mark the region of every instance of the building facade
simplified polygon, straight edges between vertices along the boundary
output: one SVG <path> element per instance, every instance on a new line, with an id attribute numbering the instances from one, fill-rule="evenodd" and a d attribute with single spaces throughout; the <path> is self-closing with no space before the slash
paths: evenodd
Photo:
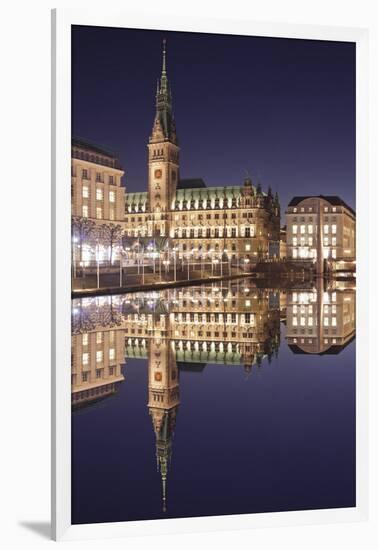
<path id="1" fill-rule="evenodd" d="M 107 221 L 118 222 L 124 222 L 125 189 L 122 185 L 122 179 L 124 172 L 119 165 L 117 158 L 111 153 L 94 145 L 79 139 L 72 139 L 72 216 L 94 220 L 99 224 Z"/>
<path id="2" fill-rule="evenodd" d="M 286 336 L 289 347 L 295 353 L 324 354 L 333 354 L 338 353 L 354 339 L 356 328 L 356 319 L 355 288 L 344 286 L 340 283 L 335 283 L 334 287 L 325 287 L 323 278 L 319 277 L 316 281 L 316 285 L 311 289 L 288 290 L 286 314 L 287 331 Z"/>
<path id="3" fill-rule="evenodd" d="M 263 192 L 260 185 L 255 186 L 248 177 L 242 185 L 213 187 L 207 188 L 203 180 L 184 180 L 180 178 L 180 152 L 173 113 L 171 91 L 167 76 L 165 44 L 164 43 L 162 73 L 157 85 L 156 100 L 156 113 L 150 138 L 148 144 L 148 192 L 126 193 L 124 228 L 130 246 L 137 238 L 139 243 L 144 242 L 164 243 L 169 242 L 170 248 L 176 251 L 179 258 L 184 258 L 189 254 L 198 259 L 205 255 L 214 257 L 224 254 L 234 261 L 238 259 L 248 262 L 269 257 L 279 257 L 280 225 L 280 207 L 277 193 L 274 197 L 272 191 Z"/>
<path id="4" fill-rule="evenodd" d="M 310 197 L 294 197 L 290 202 L 286 211 L 287 259 L 311 260 L 316 263 L 317 273 L 323 273 L 329 266 L 337 270 L 351 270 L 355 264 L 356 254 L 356 237 L 355 232 L 356 223 L 355 212 L 343 200 L 336 196 L 314 196 Z"/>
<path id="5" fill-rule="evenodd" d="M 125 198 L 125 189 L 121 182 L 124 172 L 119 165 L 117 157 L 112 153 L 83 140 L 73 138 L 72 143 L 71 205 L 72 215 L 72 259 L 73 273 L 74 279 L 79 272 L 99 263 L 110 266 L 120 257 L 120 245 L 124 222 Z"/>

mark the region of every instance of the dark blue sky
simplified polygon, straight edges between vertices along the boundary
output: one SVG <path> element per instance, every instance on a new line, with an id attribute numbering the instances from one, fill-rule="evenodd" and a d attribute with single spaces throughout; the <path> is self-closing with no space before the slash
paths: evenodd
<path id="1" fill-rule="evenodd" d="M 161 70 L 161 46 L 163 37 L 167 38 L 167 68 L 173 94 L 173 104 L 181 150 L 181 177 L 202 177 L 208 186 L 241 184 L 248 169 L 254 181 L 259 178 L 265 190 L 269 185 L 279 193 L 283 210 L 293 195 L 322 194 L 339 194 L 350 206 L 355 207 L 355 45 L 349 43 L 269 38 L 87 27 L 73 27 L 73 134 L 114 150 L 126 172 L 125 181 L 128 191 L 147 190 L 146 146 L 154 120 L 156 80 Z"/>

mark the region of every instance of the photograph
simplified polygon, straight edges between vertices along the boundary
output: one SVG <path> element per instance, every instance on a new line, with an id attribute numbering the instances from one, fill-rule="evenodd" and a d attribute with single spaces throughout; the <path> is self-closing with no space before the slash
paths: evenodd
<path id="1" fill-rule="evenodd" d="M 71 525 L 356 508 L 356 42 L 347 41 L 191 32 L 71 24 L 71 220 L 71 359 L 66 371 L 71 373 Z"/>

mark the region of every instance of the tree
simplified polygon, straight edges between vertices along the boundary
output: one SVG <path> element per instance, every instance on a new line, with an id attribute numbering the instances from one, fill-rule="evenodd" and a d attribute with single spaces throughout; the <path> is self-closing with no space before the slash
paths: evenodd
<path id="1" fill-rule="evenodd" d="M 118 224 L 109 223 L 111 224 L 105 224 L 101 226 L 101 231 L 103 237 L 109 245 L 110 249 L 110 255 L 109 260 L 110 266 L 112 265 L 113 255 L 113 248 L 115 244 L 119 243 L 122 236 L 122 227 Z"/>
<path id="2" fill-rule="evenodd" d="M 82 251 L 84 242 L 89 241 L 94 233 L 95 227 L 95 222 L 87 218 L 79 217 L 73 217 L 71 225 L 72 243 L 73 241 L 72 249 L 76 241 L 79 245 L 80 249 L 80 261 L 82 261 Z"/>

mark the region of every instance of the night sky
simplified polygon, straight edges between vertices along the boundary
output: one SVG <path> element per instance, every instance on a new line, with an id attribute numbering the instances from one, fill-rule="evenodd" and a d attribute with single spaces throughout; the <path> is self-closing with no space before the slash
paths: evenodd
<path id="1" fill-rule="evenodd" d="M 202 177 L 209 186 L 242 185 L 247 169 L 255 184 L 259 179 L 265 191 L 269 184 L 280 196 L 282 211 L 294 195 L 336 194 L 343 198 L 351 207 L 355 208 L 355 45 L 351 43 L 154 31 L 88 27 L 73 27 L 73 93 L 72 128 L 73 134 L 116 152 L 126 173 L 124 179 L 128 191 L 145 191 L 147 187 L 147 143 L 154 121 L 156 81 L 161 72 L 162 38 L 167 38 L 167 70 L 173 96 L 173 104 L 181 153 L 180 174 L 182 178 Z"/>

